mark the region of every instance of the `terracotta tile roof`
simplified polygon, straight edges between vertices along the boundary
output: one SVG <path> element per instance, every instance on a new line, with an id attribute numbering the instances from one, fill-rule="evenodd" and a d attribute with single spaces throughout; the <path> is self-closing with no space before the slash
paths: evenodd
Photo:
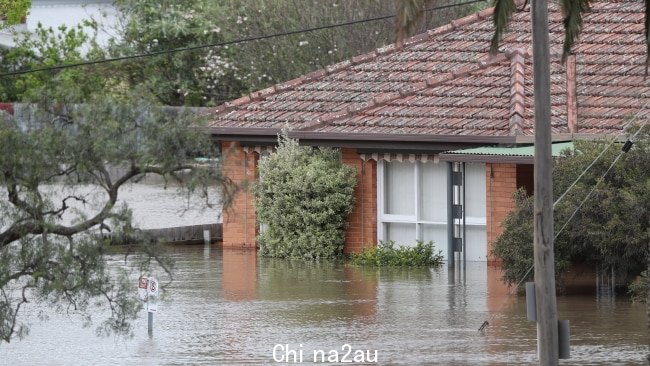
<path id="1" fill-rule="evenodd" d="M 240 132 L 248 129 L 275 134 L 281 128 L 314 133 L 380 134 L 409 135 L 471 136 L 512 136 L 533 134 L 533 104 L 530 14 L 526 11 L 515 13 L 503 40 L 500 54 L 488 56 L 489 43 L 493 32 L 492 9 L 487 9 L 407 40 L 402 48 L 392 45 L 252 94 L 220 106 L 210 124 L 213 132 L 219 134 L 235 129 Z M 602 134 L 620 130 L 626 118 L 638 113 L 640 118 L 650 118 L 650 108 L 645 109 L 650 88 L 644 77 L 645 43 L 643 34 L 644 4 L 641 0 L 629 1 L 593 1 L 591 12 L 586 15 L 579 41 L 574 48 L 576 62 L 563 65 L 558 61 L 564 35 L 561 14 L 556 4 L 551 4 L 549 15 L 553 58 L 551 64 L 552 126 L 554 134 L 572 133 Z"/>

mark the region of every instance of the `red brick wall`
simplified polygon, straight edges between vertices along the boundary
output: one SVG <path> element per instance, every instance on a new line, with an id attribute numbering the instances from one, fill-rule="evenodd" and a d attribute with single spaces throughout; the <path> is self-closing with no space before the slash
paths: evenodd
<path id="1" fill-rule="evenodd" d="M 253 193 L 247 186 L 255 181 L 257 176 L 257 166 L 258 156 L 254 153 L 245 154 L 238 142 L 223 142 L 222 146 L 223 166 L 223 175 L 231 179 L 233 183 L 239 187 L 229 207 L 223 209 L 223 247 L 255 247 L 256 243 L 257 227 Z"/>
<path id="2" fill-rule="evenodd" d="M 503 231 L 501 224 L 509 212 L 513 211 L 515 204 L 512 196 L 517 188 L 517 164 L 495 164 L 486 164 L 486 211 L 488 262 L 495 264 L 499 261 L 492 255 L 493 243 Z"/>
<path id="3" fill-rule="evenodd" d="M 361 251 L 365 247 L 376 245 L 377 235 L 377 163 L 373 160 L 363 162 L 355 149 L 342 149 L 342 160 L 344 164 L 354 167 L 357 172 L 357 185 L 355 188 L 355 205 L 348 219 L 348 229 L 346 235 L 346 240 L 344 249 L 344 253 L 357 252 Z"/>

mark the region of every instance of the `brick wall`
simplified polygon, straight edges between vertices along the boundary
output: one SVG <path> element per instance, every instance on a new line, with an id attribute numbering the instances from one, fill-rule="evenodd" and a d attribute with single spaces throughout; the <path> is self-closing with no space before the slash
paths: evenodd
<path id="1" fill-rule="evenodd" d="M 498 260 L 492 255 L 493 243 L 503 231 L 501 224 L 509 212 L 513 211 L 515 204 L 512 196 L 517 188 L 517 164 L 495 164 L 486 164 L 486 224 L 487 236 L 488 262 L 492 264 L 498 264 Z"/>
<path id="2" fill-rule="evenodd" d="M 344 253 L 357 252 L 361 251 L 365 247 L 376 245 L 377 233 L 377 164 L 375 160 L 364 161 L 360 159 L 356 149 L 342 149 L 342 160 L 344 164 L 354 167 L 357 172 L 357 185 L 355 188 L 355 205 L 348 219 L 348 229 L 346 235 L 346 240 L 344 249 Z"/>
<path id="3" fill-rule="evenodd" d="M 257 174 L 256 170 L 258 158 L 257 154 L 244 152 L 238 142 L 222 142 L 223 172 L 224 176 L 229 178 L 239 187 L 232 201 L 231 205 L 223 210 L 223 247 L 255 247 L 256 243 L 257 227 L 253 192 L 248 188 L 248 184 L 252 183 L 256 180 Z"/>

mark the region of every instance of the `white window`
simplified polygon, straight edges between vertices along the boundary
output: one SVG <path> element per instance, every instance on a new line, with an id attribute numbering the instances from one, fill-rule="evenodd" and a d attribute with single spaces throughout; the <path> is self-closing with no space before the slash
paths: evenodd
<path id="1" fill-rule="evenodd" d="M 443 251 L 443 255 L 447 258 L 447 163 L 382 161 L 378 165 L 378 240 L 393 240 L 399 245 L 414 246 L 417 240 L 434 241 L 436 248 Z M 485 168 L 484 164 L 466 164 L 466 201 L 465 205 L 467 244 L 467 260 L 486 260 L 486 243 Z"/>

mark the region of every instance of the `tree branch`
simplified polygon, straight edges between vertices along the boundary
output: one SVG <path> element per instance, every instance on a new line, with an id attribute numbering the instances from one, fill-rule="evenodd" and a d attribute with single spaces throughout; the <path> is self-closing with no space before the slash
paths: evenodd
<path id="1" fill-rule="evenodd" d="M 119 188 L 131 179 L 139 174 L 150 173 L 161 175 L 163 176 L 175 172 L 188 169 L 193 169 L 192 165 L 178 165 L 170 169 L 165 169 L 153 166 L 139 167 L 133 167 L 125 174 L 118 179 L 113 184 L 106 187 L 109 198 L 102 210 L 93 217 L 87 220 L 72 226 L 58 225 L 51 226 L 46 229 L 49 234 L 69 237 L 89 229 L 101 223 L 112 216 L 111 212 L 117 200 Z M 45 229 L 45 223 L 43 219 L 43 213 L 30 206 L 25 202 L 20 200 L 14 187 L 9 189 L 10 201 L 30 214 L 35 219 L 18 225 L 13 225 L 0 234 L 0 248 L 1 248 L 29 234 L 42 234 Z"/>

